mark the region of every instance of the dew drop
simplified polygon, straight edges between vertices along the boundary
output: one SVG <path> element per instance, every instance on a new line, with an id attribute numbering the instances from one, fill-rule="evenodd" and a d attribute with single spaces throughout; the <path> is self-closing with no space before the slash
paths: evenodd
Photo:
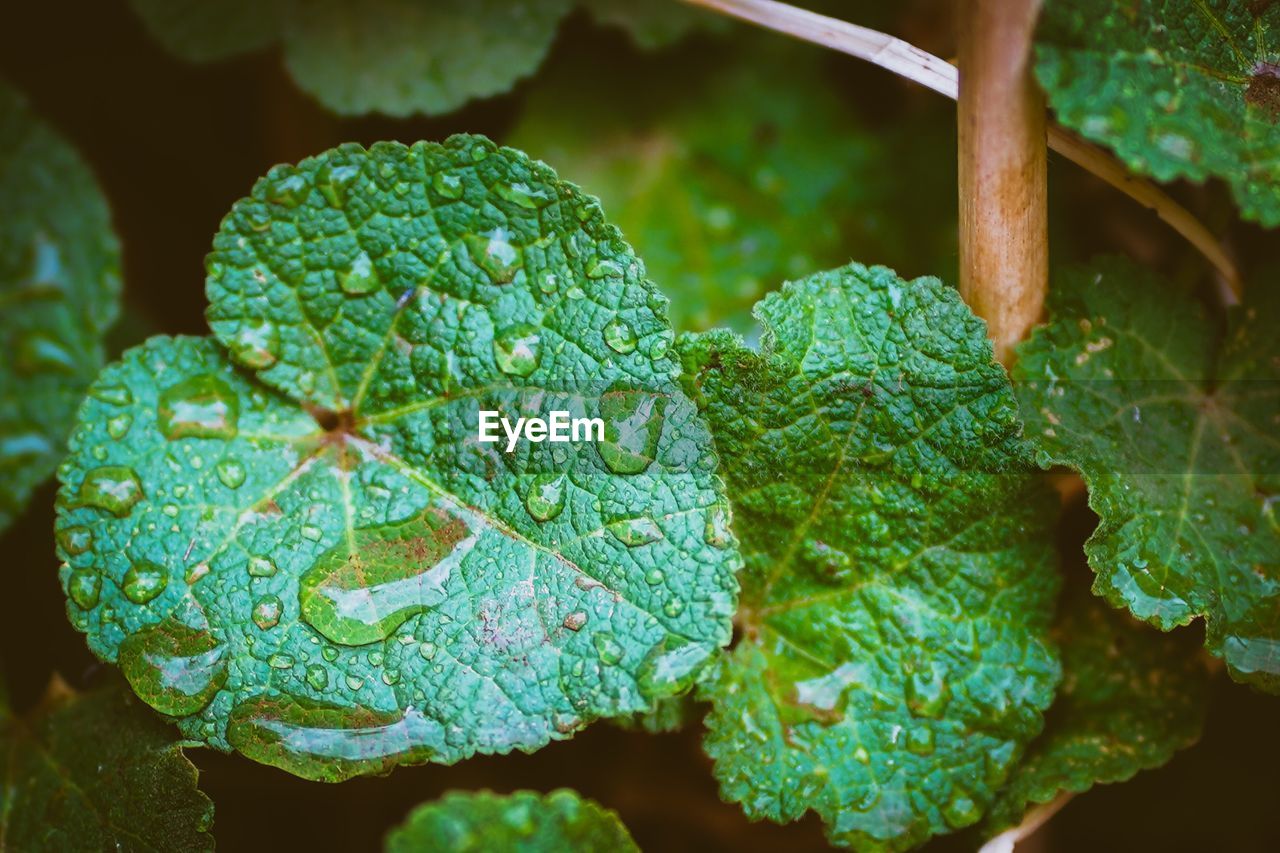
<path id="1" fill-rule="evenodd" d="M 339 651 L 331 646 L 324 646 L 321 651 L 321 655 L 324 660 L 331 663 L 336 661 L 339 655 Z"/>
<path id="2" fill-rule="evenodd" d="M 318 170 L 315 179 L 316 187 L 330 204 L 335 207 L 344 207 L 351 190 L 360 173 L 359 167 L 354 165 L 346 165 L 334 166 L 330 164 L 326 164 Z"/>
<path id="3" fill-rule="evenodd" d="M 958 790 L 943 807 L 943 817 L 947 824 L 954 829 L 959 829 L 972 824 L 978 820 L 981 815 L 982 811 L 978 804 L 962 790 Z"/>
<path id="4" fill-rule="evenodd" d="M 566 476 L 562 474 L 539 474 L 533 480 L 525 499 L 525 505 L 530 515 L 539 522 L 550 521 L 559 515 L 565 506 L 566 496 Z"/>
<path id="5" fill-rule="evenodd" d="M 168 582 L 168 576 L 164 569 L 153 563 L 143 561 L 133 564 L 126 573 L 123 580 L 123 591 L 128 599 L 137 604 L 145 604 L 155 599 L 165 590 Z"/>
<path id="6" fill-rule="evenodd" d="M 909 710 L 916 716 L 935 719 L 941 718 L 950 700 L 950 691 L 942 678 L 929 671 L 912 673 L 906 683 L 906 699 Z"/>
<path id="7" fill-rule="evenodd" d="M 115 385 L 96 386 L 90 390 L 90 396 L 110 405 L 123 406 L 133 403 L 133 396 L 127 387 Z"/>
<path id="8" fill-rule="evenodd" d="M 132 416 L 126 413 L 122 413 L 107 420 L 106 425 L 107 432 L 110 437 L 117 440 L 124 438 L 127 434 L 132 425 L 133 420 Z"/>
<path id="9" fill-rule="evenodd" d="M 610 634 L 606 632 L 598 632 L 593 638 L 593 642 L 600 660 L 603 664 L 612 666 L 620 663 L 624 655 L 624 650 L 621 644 Z"/>
<path id="10" fill-rule="evenodd" d="M 435 644 L 430 642 L 422 642 L 418 648 L 419 655 L 425 660 L 432 660 L 436 656 L 437 648 Z"/>
<path id="11" fill-rule="evenodd" d="M 235 489 L 240 487 L 246 480 L 246 467 L 238 461 L 233 459 L 225 459 L 217 463 L 215 470 L 221 483 L 228 488 Z"/>
<path id="12" fill-rule="evenodd" d="M 585 626 L 588 620 L 588 616 L 586 612 L 582 611 L 574 611 L 565 616 L 562 623 L 565 628 L 572 631 L 578 631 Z"/>
<path id="13" fill-rule="evenodd" d="M 205 708 L 226 681 L 226 666 L 222 658 L 223 649 L 208 631 L 192 628 L 172 618 L 168 618 L 154 627 L 141 631 L 126 638 L 121 646 L 119 662 L 124 675 L 139 697 L 161 713 L 177 717 L 194 714 Z"/>
<path id="14" fill-rule="evenodd" d="M 665 579 L 665 574 L 663 570 L 655 567 L 650 569 L 646 574 L 645 577 L 646 582 L 652 585 L 657 585 L 662 583 Z"/>
<path id="15" fill-rule="evenodd" d="M 541 336 L 540 329 L 526 323 L 500 330 L 493 340 L 493 349 L 495 361 L 500 370 L 507 374 L 526 378 L 537 368 L 540 356 Z"/>
<path id="16" fill-rule="evenodd" d="M 328 674 L 326 669 L 320 664 L 312 664 L 307 668 L 306 677 L 306 681 L 311 688 L 317 691 L 322 691 L 326 689 L 328 685 Z"/>
<path id="17" fill-rule="evenodd" d="M 671 634 L 651 650 L 640 665 L 637 675 L 637 684 L 642 694 L 650 700 L 677 695 L 686 691 L 693 684 L 712 652 L 707 646 L 691 642 Z"/>
<path id="18" fill-rule="evenodd" d="M 932 728 L 926 726 L 912 727 L 907 733 L 906 744 L 907 750 L 916 755 L 925 756 L 931 755 L 935 749 L 935 736 Z"/>
<path id="19" fill-rule="evenodd" d="M 618 520 L 605 525 L 609 532 L 620 542 L 629 547 L 637 547 L 657 541 L 663 537 L 662 531 L 653 519 L 642 516 L 634 518 Z"/>
<path id="20" fill-rule="evenodd" d="M 708 508 L 704 531 L 704 540 L 707 544 L 719 549 L 727 548 L 732 540 L 730 520 L 731 516 L 729 507 L 722 503 L 716 503 Z"/>
<path id="21" fill-rule="evenodd" d="M 592 279 L 619 278 L 623 275 L 623 269 L 618 263 L 611 259 L 605 258 L 596 258 L 589 266 L 586 271 L 587 276 Z"/>
<path id="22" fill-rule="evenodd" d="M 685 604 L 680 598 L 672 598 L 664 605 L 663 610 L 664 614 L 670 618 L 676 618 L 685 610 Z"/>
<path id="23" fill-rule="evenodd" d="M 337 273 L 338 282 L 344 292 L 354 295 L 363 295 L 371 293 L 379 289 L 382 284 L 381 280 L 373 263 L 367 252 L 362 250 L 346 270 Z"/>
<path id="24" fill-rule="evenodd" d="M 82 526 L 72 526 L 57 530 L 56 536 L 57 544 L 67 556 L 75 556 L 86 552 L 93 546 L 93 535 L 89 528 Z"/>
<path id="25" fill-rule="evenodd" d="M 275 325 L 264 320 L 251 324 L 247 321 L 242 321 L 230 338 L 228 345 L 232 358 L 240 364 L 251 369 L 258 370 L 268 368 L 278 360 L 279 346 L 279 333 Z"/>
<path id="26" fill-rule="evenodd" d="M 522 251 L 510 241 L 508 233 L 500 227 L 484 234 L 467 236 L 466 241 L 471 258 L 488 276 L 494 284 L 507 284 L 513 280 L 522 263 Z"/>
<path id="27" fill-rule="evenodd" d="M 437 172 L 432 178 L 432 187 L 436 194 L 446 199 L 455 200 L 462 197 L 464 189 L 462 177 L 456 174 L 445 172 Z"/>
<path id="28" fill-rule="evenodd" d="M 217 376 L 206 374 L 182 381 L 164 391 L 160 396 L 158 407 L 158 424 L 162 433 L 171 440 L 191 437 L 229 440 L 236 437 L 239 411 L 238 400 L 229 385 Z"/>
<path id="29" fill-rule="evenodd" d="M 252 611 L 252 618 L 257 627 L 263 630 L 267 630 L 274 627 L 279 623 L 283 609 L 282 601 L 276 595 L 267 595 L 260 598 L 254 603 Z"/>
<path id="30" fill-rule="evenodd" d="M 253 556 L 248 560 L 247 567 L 248 574 L 252 577 L 270 577 L 276 575 L 278 568 L 274 561 L 268 558 L 260 556 Z"/>
<path id="31" fill-rule="evenodd" d="M 364 680 L 357 676 L 351 675 L 347 675 L 344 679 L 346 685 L 350 690 L 355 691 L 360 690 L 364 683 Z"/>
<path id="32" fill-rule="evenodd" d="M 101 586 L 101 577 L 97 571 L 90 569 L 76 569 L 69 574 L 67 582 L 67 594 L 76 606 L 84 610 L 90 610 L 98 604 Z"/>
<path id="33" fill-rule="evenodd" d="M 84 505 L 104 510 L 118 517 L 124 517 L 143 498 L 143 489 L 136 473 L 133 469 L 120 466 L 106 466 L 93 469 L 87 473 L 78 491 L 79 501 Z"/>
<path id="34" fill-rule="evenodd" d="M 323 532 L 321 528 L 313 525 L 303 525 L 300 530 L 300 535 L 305 539 L 311 541 L 319 541 L 323 536 Z"/>
<path id="35" fill-rule="evenodd" d="M 601 395 L 600 413 L 604 423 L 604 440 L 596 443 L 596 448 L 607 468 L 614 473 L 627 475 L 640 473 L 646 470 L 655 458 L 663 424 L 666 398 L 652 393 L 633 390 L 614 390 Z"/>
<path id="36" fill-rule="evenodd" d="M 604 339 L 609 348 L 620 354 L 629 354 L 635 350 L 638 340 L 635 332 L 629 324 L 620 318 L 615 318 L 606 325 L 603 334 Z"/>
<path id="37" fill-rule="evenodd" d="M 307 193 L 307 183 L 303 176 L 298 174 L 292 174 L 282 178 L 276 178 L 269 186 L 267 195 L 270 201 L 288 208 L 294 208 L 298 206 L 305 200 Z"/>
<path id="38" fill-rule="evenodd" d="M 287 654 L 281 653 L 274 653 L 268 659 L 269 666 L 275 669 L 288 669 L 292 668 L 295 662 L 293 657 Z"/>
<path id="39" fill-rule="evenodd" d="M 542 187 L 532 187 L 522 182 L 505 183 L 499 182 L 493 188 L 497 195 L 506 200 L 526 209 L 534 210 L 544 207 L 553 200 L 551 193 Z"/>

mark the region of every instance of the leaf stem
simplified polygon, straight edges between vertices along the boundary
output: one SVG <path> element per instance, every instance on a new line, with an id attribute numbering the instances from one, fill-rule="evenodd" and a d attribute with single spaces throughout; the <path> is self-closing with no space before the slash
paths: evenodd
<path id="1" fill-rule="evenodd" d="M 1017 844 L 1032 835 L 1075 796 L 1071 791 L 1061 791 L 1054 799 L 1047 803 L 1036 806 L 1027 812 L 1020 824 L 1005 831 L 987 841 L 980 849 L 979 853 L 1011 853 Z"/>
<path id="2" fill-rule="evenodd" d="M 687 4 L 701 7 L 868 61 L 953 99 L 958 96 L 958 71 L 942 59 L 889 35 L 772 0 L 681 0 Z M 1209 230 L 1189 211 L 1148 180 L 1131 174 L 1119 161 L 1100 148 L 1083 140 L 1057 125 L 1048 127 L 1048 143 L 1050 148 L 1111 185 L 1153 212 L 1194 247 L 1213 265 L 1237 301 L 1241 290 L 1240 277 L 1229 254 Z"/>

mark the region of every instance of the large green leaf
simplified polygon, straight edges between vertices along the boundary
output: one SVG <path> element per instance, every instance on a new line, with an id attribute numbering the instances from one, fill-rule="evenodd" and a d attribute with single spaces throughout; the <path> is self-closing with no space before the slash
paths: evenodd
<path id="1" fill-rule="evenodd" d="M 1274 333 L 1280 321 L 1280 295 L 1269 276 L 1251 291 L 1226 332 L 1187 291 L 1129 262 L 1113 259 L 1061 271 L 1051 289 L 1051 321 L 1021 347 L 1015 375 L 1024 417 L 1044 464 L 1066 464 L 1081 472 L 1089 489 L 1089 503 L 1102 521 L 1085 548 L 1096 575 L 1095 592 L 1165 631 L 1204 616 L 1208 649 L 1225 660 L 1233 676 L 1270 692 L 1280 691 L 1280 526 L 1275 505 L 1280 498 L 1280 447 L 1275 438 L 1280 419 L 1280 357 Z"/>
<path id="2" fill-rule="evenodd" d="M 935 268 L 954 255 L 954 212 L 945 206 L 912 204 L 935 182 L 938 189 L 954 185 L 932 171 L 955 168 L 949 160 L 939 164 L 932 148 L 926 156 L 912 135 L 936 143 L 935 129 L 913 121 L 877 135 L 856 119 L 820 68 L 820 55 L 806 49 L 786 50 L 766 43 L 751 51 L 654 57 L 602 64 L 597 55 L 564 64 L 535 84 L 521 120 L 510 136 L 512 144 L 564 167 L 566 175 L 597 192 L 621 229 L 644 256 L 652 278 L 673 298 L 673 322 L 679 329 L 700 330 L 723 324 L 744 332 L 751 323 L 750 309 L 775 283 L 847 262 L 851 255 L 923 270 Z M 908 184 L 896 165 L 912 162 Z"/>
<path id="3" fill-rule="evenodd" d="M 0 849 L 19 851 L 208 851 L 215 847 L 209 831 L 213 820 L 213 804 L 197 787 L 197 770 L 183 755 L 173 731 L 118 684 L 76 696 L 56 679 L 43 703 L 30 713 L 19 717 L 11 711 L 0 688 Z"/>
<path id="4" fill-rule="evenodd" d="M 209 319 L 217 339 L 155 338 L 105 370 L 91 389 L 60 476 L 58 531 L 70 616 L 98 655 L 119 662 L 140 697 L 178 720 L 185 734 L 313 778 L 332 780 L 408 762 L 456 760 L 478 751 L 531 750 L 599 718 L 647 710 L 657 698 L 681 692 L 728 637 L 736 600 L 736 544 L 712 529 L 724 508 L 707 429 L 678 385 L 664 298 L 644 278 L 643 267 L 592 199 L 542 165 L 478 137 L 458 136 L 443 144 L 347 146 L 269 173 L 224 221 L 208 260 Z M 476 440 L 480 410 L 544 417 L 557 410 L 604 421 L 602 442 L 487 444 Z"/>
<path id="5" fill-rule="evenodd" d="M 0 530 L 7 526 L 26 504 L 35 486 L 52 474 L 74 419 L 76 406 L 103 361 L 102 337 L 117 315 L 120 286 L 118 244 L 110 226 L 108 207 L 89 169 L 70 145 L 31 113 L 21 96 L 0 82 L 0 206 L 5 212 L 0 232 L 0 347 L 5 355 L 0 361 Z"/>
<path id="6" fill-rule="evenodd" d="M 385 847 L 388 853 L 455 853 L 516 850 L 526 853 L 591 853 L 638 853 L 639 849 L 615 813 L 565 788 L 544 795 L 530 791 L 517 791 L 503 796 L 489 792 L 450 792 L 437 801 L 425 804 L 414 810 L 404 823 L 389 833 Z"/>
<path id="7" fill-rule="evenodd" d="M 281 43 L 286 66 L 302 89 L 339 114 L 383 113 L 395 116 L 447 113 L 472 100 L 504 93 L 538 69 L 554 40 L 560 23 L 575 6 L 575 0 L 530 0 L 518 3 L 497 0 L 307 0 L 129 0 L 150 31 L 170 52 L 192 61 L 217 60 Z M 625 27 L 640 47 L 661 47 L 694 29 L 723 19 L 669 0 L 650 6 L 649 0 L 632 5 L 611 0 L 582 0 L 600 22 Z"/>
<path id="8" fill-rule="evenodd" d="M 1064 677 L 1054 704 L 1046 716 L 1045 731 L 1033 742 L 989 812 L 983 828 L 991 835 L 1019 823 L 1028 807 L 1051 802 L 1060 792 L 1082 793 L 1098 783 L 1124 782 L 1140 771 L 1164 765 L 1176 751 L 1192 745 L 1199 738 L 1207 708 L 1208 671 L 1195 652 L 1194 639 L 1185 635 L 1164 635 L 1133 621 L 1126 613 L 1112 609 L 1082 587 L 1073 590 L 1064 602 L 1053 631 L 1062 651 Z"/>
<path id="9" fill-rule="evenodd" d="M 978 820 L 1027 743 L 1038 733 L 1060 670 L 1047 640 L 1057 582 L 1051 541 L 1057 501 L 1034 476 L 1011 388 L 978 319 L 937 279 L 902 280 L 890 270 L 853 265 L 786 285 L 756 308 L 765 332 L 758 352 L 727 331 L 682 338 L 688 385 L 706 414 L 717 443 L 745 559 L 739 641 L 699 689 L 712 704 L 706 741 L 724 797 L 741 803 L 750 817 L 790 821 L 812 808 L 824 818 L 833 842 L 863 849 L 902 849 Z"/>
<path id="10" fill-rule="evenodd" d="M 1280 225 L 1280 4 L 1238 0 L 1048 0 L 1038 33 L 1036 70 L 1060 121 L 1091 139 L 1111 147 L 1129 167 L 1161 180 L 1221 178 L 1230 185 L 1244 216 L 1270 226 Z"/>

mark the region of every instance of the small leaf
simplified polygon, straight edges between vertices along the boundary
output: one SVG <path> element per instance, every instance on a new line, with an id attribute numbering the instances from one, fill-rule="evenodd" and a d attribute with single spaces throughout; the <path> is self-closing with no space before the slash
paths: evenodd
<path id="1" fill-rule="evenodd" d="M 987 816 L 983 829 L 990 836 L 1019 823 L 1028 807 L 1051 802 L 1060 792 L 1082 793 L 1096 784 L 1126 781 L 1139 771 L 1163 766 L 1177 751 L 1195 744 L 1203 727 L 1208 697 L 1208 672 L 1184 636 L 1166 636 L 1139 624 L 1081 589 L 1068 595 L 1053 631 L 1062 651 L 1064 678 L 1056 700 L 1046 716 L 1045 731 L 1032 743 Z"/>
<path id="2" fill-rule="evenodd" d="M 913 150 L 938 139 L 937 129 L 912 119 L 878 136 L 854 116 L 822 71 L 819 54 L 750 41 L 751 47 L 728 53 L 700 50 L 605 63 L 592 54 L 558 66 L 533 84 L 522 118 L 510 135 L 512 144 L 565 167 L 567 176 L 598 193 L 614 221 L 645 258 L 651 276 L 672 299 L 673 324 L 680 330 L 703 330 L 720 324 L 745 332 L 751 324 L 750 308 L 777 282 L 843 263 L 852 254 L 903 267 L 934 269 L 955 256 L 954 211 L 941 205 L 915 203 L 954 185 L 954 162 Z M 911 161 L 910 190 L 905 191 L 899 162 Z"/>
<path id="3" fill-rule="evenodd" d="M 178 720 L 185 735 L 312 778 L 334 780 L 408 764 L 537 747 L 569 735 L 595 718 L 637 713 L 688 685 L 730 635 L 739 559 L 732 538 L 706 539 L 705 530 L 724 500 L 707 429 L 678 384 L 663 300 L 593 199 L 518 152 L 461 135 L 438 144 L 346 146 L 270 173 L 226 217 L 207 262 L 212 339 L 155 337 L 103 371 L 84 406 L 62 476 L 57 527 L 70 616 L 99 657 L 117 661 L 142 699 Z M 485 443 L 477 439 L 481 411 L 548 419 L 555 410 L 602 421 L 601 441 Z M 621 353 L 607 339 L 618 322 L 629 326 L 637 346 Z M 124 436 L 111 435 L 109 423 L 127 413 L 133 424 Z"/>
<path id="4" fill-rule="evenodd" d="M 759 352 L 728 332 L 713 332 L 682 339 L 688 383 L 715 435 L 745 559 L 740 624 L 742 638 L 698 689 L 712 704 L 706 741 L 724 797 L 742 804 L 749 817 L 791 822 L 811 809 L 822 815 L 833 843 L 864 849 L 903 849 L 977 821 L 1016 762 L 1022 747 L 1038 733 L 1058 676 L 1058 664 L 1047 640 L 1057 579 L 1051 542 L 1057 501 L 1033 475 L 1011 388 L 978 319 L 937 279 L 900 280 L 891 270 L 853 265 L 790 283 L 756 307 L 764 329 Z"/>
<path id="5" fill-rule="evenodd" d="M 89 169 L 70 145 L 31 113 L 19 93 L 0 83 L 0 208 L 6 212 L 0 231 L 0 346 L 5 354 L 0 371 L 0 531 L 24 508 L 34 488 L 51 474 L 62 453 L 81 397 L 104 359 L 102 337 L 117 315 L 120 288 L 118 243 L 111 229 L 106 202 Z"/>
<path id="6" fill-rule="evenodd" d="M 1244 216 L 1270 227 L 1280 225 L 1280 162 L 1275 155 L 1280 142 L 1280 5 L 1240 0 L 1138 0 L 1122 4 L 1110 0 L 1051 0 L 1046 5 L 1037 37 L 1036 70 L 1060 122 L 1111 148 L 1130 168 L 1159 180 L 1220 178 L 1230 185 Z"/>
<path id="7" fill-rule="evenodd" d="M 639 47 L 652 50 L 669 46 L 697 30 L 720 32 L 727 29 L 728 19 L 703 8 L 668 2 L 637 2 L 633 0 L 581 0 L 582 4 L 599 23 L 624 28 Z"/>
<path id="8" fill-rule="evenodd" d="M 14 716 L 0 694 L 0 788 L 0 845 L 12 850 L 123 850 L 210 851 L 215 847 L 212 836 L 213 804 L 197 787 L 197 770 L 184 756 L 171 729 L 132 697 L 121 684 L 75 695 L 56 678 L 42 704 L 27 716 Z"/>
<path id="9" fill-rule="evenodd" d="M 175 56 L 195 62 L 217 61 L 268 47 L 277 39 L 279 32 L 278 16 L 283 8 L 282 0 L 129 0 L 134 12 L 140 17 L 150 34 Z"/>
<path id="10" fill-rule="evenodd" d="M 638 853 L 638 848 L 616 813 L 567 789 L 560 789 L 545 795 L 531 791 L 517 791 L 503 796 L 489 792 L 448 792 L 440 800 L 418 806 L 403 823 L 388 834 L 385 847 L 388 853 L 459 853 L 518 849 L 524 853 L 559 853 L 563 851 L 598 851 L 612 853 Z"/>
<path id="11" fill-rule="evenodd" d="M 1280 692 L 1280 451 L 1274 436 L 1280 423 L 1280 357 L 1274 333 L 1280 320 L 1280 297 L 1268 278 L 1260 280 L 1224 330 L 1187 291 L 1134 264 L 1107 258 L 1090 266 L 1067 268 L 1057 276 L 1051 291 L 1051 321 L 1021 346 L 1014 376 L 1029 435 L 1037 442 L 1042 463 L 1067 465 L 1081 472 L 1089 489 L 1089 504 L 1102 520 L 1085 548 L 1096 577 L 1094 591 L 1164 631 L 1204 616 L 1208 650 L 1226 661 L 1233 677 L 1272 693 Z"/>

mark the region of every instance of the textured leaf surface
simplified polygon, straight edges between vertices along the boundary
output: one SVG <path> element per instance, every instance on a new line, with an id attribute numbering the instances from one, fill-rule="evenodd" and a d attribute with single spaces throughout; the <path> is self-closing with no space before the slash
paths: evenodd
<path id="1" fill-rule="evenodd" d="M 724 503 L 706 428 L 679 387 L 663 299 L 644 278 L 643 267 L 591 199 L 538 163 L 477 137 L 454 137 L 445 144 L 347 146 L 269 174 L 226 217 L 208 260 L 211 339 L 155 338 L 106 369 L 90 391 L 62 476 L 58 529 L 70 615 L 100 657 L 119 661 L 137 693 L 194 737 L 309 777 L 336 779 L 402 764 L 537 747 L 596 718 L 647 710 L 656 698 L 681 692 L 728 636 L 736 599 L 736 544 L 707 530 Z M 476 440 L 480 409 L 528 417 L 560 410 L 603 420 L 603 442 L 518 443 L 513 451 Z M 119 417 L 130 418 L 125 431 L 107 431 Z"/>
<path id="2" fill-rule="evenodd" d="M 1051 546 L 1056 502 L 1033 477 L 1011 388 L 979 322 L 952 291 L 933 279 L 901 280 L 889 269 L 853 265 L 786 285 L 756 308 L 765 332 L 758 353 L 729 332 L 713 332 L 681 340 L 688 381 L 716 436 L 744 558 L 740 641 L 698 689 L 712 704 L 706 741 L 724 797 L 741 803 L 749 816 L 790 822 L 812 808 L 824 818 L 833 842 L 862 849 L 902 849 L 978 820 L 1027 742 L 1038 733 L 1058 676 L 1058 663 L 1047 642 L 1057 578 Z"/>
<path id="3" fill-rule="evenodd" d="M 570 790 L 560 789 L 545 795 L 530 791 L 518 791 L 504 796 L 485 791 L 473 793 L 451 792 L 437 801 L 420 806 L 398 827 L 388 835 L 386 846 L 387 853 L 455 853 L 510 850 L 544 853 L 568 851 L 599 851 L 605 853 L 630 853 L 639 849 L 616 814 Z"/>
<path id="4" fill-rule="evenodd" d="M 935 204 L 913 210 L 900 172 L 892 167 L 895 155 L 918 164 L 939 158 L 904 154 L 903 138 L 870 133 L 855 119 L 821 72 L 818 55 L 809 50 L 781 50 L 767 43 L 741 55 L 664 55 L 629 64 L 603 63 L 595 56 L 557 69 L 536 84 L 511 138 L 512 144 L 564 167 L 567 176 L 597 192 L 621 229 L 645 258 L 651 275 L 673 300 L 673 323 L 680 329 L 703 330 L 722 323 L 744 332 L 751 323 L 750 307 L 775 283 L 846 262 L 851 254 L 894 264 L 935 264 L 955 253 L 952 211 Z M 932 185 L 930 166 L 913 167 L 914 192 Z M 938 189 L 954 185 L 938 179 Z"/>
<path id="5" fill-rule="evenodd" d="M 209 831 L 213 818 L 213 804 L 197 787 L 197 770 L 183 755 L 172 730 L 118 684 L 74 696 L 57 681 L 42 705 L 26 716 L 14 715 L 0 694 L 0 849 L 19 851 L 205 851 L 215 847 Z"/>
<path id="6" fill-rule="evenodd" d="M 1053 630 L 1062 652 L 1063 680 L 1053 706 L 1047 714 L 1044 732 L 1032 743 L 989 813 L 983 828 L 992 834 L 1019 823 L 1028 808 L 1051 801 L 1062 791 L 1082 793 L 1096 784 L 1126 781 L 1139 771 L 1162 766 L 1179 750 L 1192 745 L 1200 736 L 1207 704 L 1208 672 L 1185 635 L 1163 635 L 1112 609 L 1082 588 L 1073 592 L 1065 602 Z"/>
<path id="7" fill-rule="evenodd" d="M 1132 168 L 1161 180 L 1221 178 L 1230 185 L 1244 216 L 1270 226 L 1280 225 L 1280 4 L 1238 0 L 1052 0 L 1046 4 L 1038 34 L 1037 73 L 1061 122 L 1110 147 Z"/>
<path id="8" fill-rule="evenodd" d="M 68 143 L 32 114 L 18 93 L 0 83 L 0 207 L 5 212 L 0 232 L 0 346 L 5 354 L 0 361 L 0 530 L 7 526 L 25 505 L 36 485 L 52 474 L 74 420 L 76 406 L 103 361 L 102 337 L 117 315 L 119 295 L 119 247 L 110 225 L 108 208 L 89 169 Z"/>
<path id="9" fill-rule="evenodd" d="M 1129 262 L 1113 259 L 1061 272 L 1051 291 L 1051 321 L 1022 346 L 1015 374 L 1023 414 L 1044 464 L 1066 464 L 1081 472 L 1089 488 L 1089 503 L 1102 521 L 1085 547 L 1099 595 L 1164 630 L 1206 617 L 1206 647 L 1226 661 L 1233 676 L 1270 692 L 1280 691 L 1280 529 L 1275 505 L 1280 495 L 1280 447 L 1275 438 L 1280 415 L 1280 358 L 1274 333 L 1280 321 L 1280 297 L 1270 276 L 1259 281 L 1225 332 L 1187 292 Z"/>

